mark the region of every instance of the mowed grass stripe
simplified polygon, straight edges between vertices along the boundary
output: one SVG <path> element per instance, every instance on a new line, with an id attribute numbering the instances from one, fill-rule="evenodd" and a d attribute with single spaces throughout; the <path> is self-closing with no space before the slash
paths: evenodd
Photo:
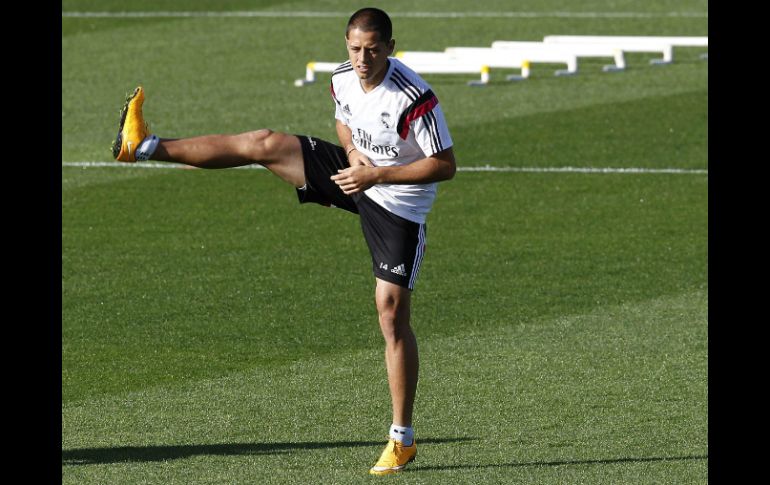
<path id="1" fill-rule="evenodd" d="M 406 12 L 393 11 L 388 13 L 391 18 L 435 18 L 440 19 L 473 18 L 604 18 L 637 19 L 642 18 L 651 19 L 665 17 L 708 18 L 708 12 L 695 12 L 675 11 L 655 13 L 649 12 L 571 12 L 567 11 L 557 12 L 496 11 L 438 12 L 422 12 L 418 11 Z M 98 11 L 89 12 L 62 12 L 62 18 L 191 18 L 199 17 L 222 18 L 318 18 L 322 17 L 341 18 L 349 18 L 352 12 L 316 11 L 153 11 L 148 12 L 138 11 L 110 12 Z"/>
<path id="2" fill-rule="evenodd" d="M 673 12 L 708 14 L 708 3 L 704 0 L 679 0 L 674 7 L 668 2 L 655 1 L 642 4 L 627 0 L 608 2 L 604 0 L 586 0 L 578 5 L 560 0 L 522 0 L 516 3 L 516 8 L 511 8 L 510 2 L 503 0 L 488 0 L 481 4 L 471 4 L 457 0 L 426 0 L 420 3 L 419 10 L 415 11 L 415 4 L 407 0 L 391 0 L 387 6 L 390 15 L 422 13 L 433 14 L 453 13 L 473 15 L 477 13 L 484 14 L 496 14 L 500 12 L 541 12 L 545 14 L 557 14 L 561 12 L 581 14 L 595 12 L 621 13 L 628 12 L 638 12 L 642 14 L 664 14 Z M 290 7 L 282 0 L 221 0 L 214 2 L 207 0 L 169 1 L 161 3 L 145 0 L 137 0 L 130 4 L 130 8 L 120 2 L 97 0 L 64 0 L 62 4 L 62 12 L 102 11 L 111 13 L 132 12 L 180 12 L 246 15 L 304 15 L 304 12 L 337 13 L 347 17 L 359 7 L 354 0 L 339 0 L 325 4 L 310 0 L 302 0 L 292 1 Z"/>
<path id="3" fill-rule="evenodd" d="M 700 175 L 707 174 L 708 170 L 696 169 L 691 170 L 671 168 L 651 169 L 628 167 L 630 168 L 596 167 L 518 167 L 485 165 L 476 167 L 472 166 L 458 167 L 457 172 L 510 172 L 533 173 L 574 173 L 617 174 L 691 174 Z M 69 167 L 92 168 L 98 167 L 121 168 L 150 169 L 194 169 L 195 167 L 156 162 L 137 162 L 130 165 L 122 162 L 102 162 L 96 161 L 66 162 L 62 161 L 62 167 Z M 264 166 L 257 164 L 233 167 L 240 170 L 247 169 L 265 170 Z"/>
<path id="4" fill-rule="evenodd" d="M 454 140 L 474 140 L 473 148 L 458 142 L 456 149 L 460 165 L 481 165 L 485 164 L 550 168 L 556 166 L 582 167 L 587 169 L 605 167 L 636 169 L 679 169 L 702 170 L 708 167 L 708 159 L 702 156 L 708 152 L 708 89 L 662 96 L 658 95 L 624 101 L 598 102 L 589 106 L 556 110 L 544 107 L 542 112 L 502 119 L 487 120 L 479 119 L 478 123 L 460 123 L 453 132 Z M 577 91 L 570 85 L 569 90 L 577 95 Z"/>
<path id="5" fill-rule="evenodd" d="M 490 117 L 474 109 L 466 116 L 459 116 L 466 108 L 455 104 L 469 95 L 468 91 L 458 98 L 446 95 L 447 117 L 452 122 L 452 137 L 459 167 L 472 169 L 477 166 L 613 168 L 642 169 L 674 169 L 705 170 L 708 165 L 708 89 L 666 95 L 655 94 L 632 100 L 597 100 L 589 106 L 576 107 L 548 105 L 520 108 L 524 111 L 517 115 L 513 112 Z M 510 86 L 502 92 L 496 87 L 495 92 L 507 97 L 513 107 L 517 96 L 537 100 L 554 93 L 541 87 L 525 88 L 517 95 L 514 87 Z M 256 122 L 238 127 L 221 127 L 192 129 L 183 136 L 215 133 L 247 131 L 273 124 Z M 163 119 L 156 109 L 177 98 L 167 99 L 160 95 L 147 104 L 145 111 L 148 120 Z M 326 132 L 325 123 L 319 119 L 317 126 L 309 128 L 303 133 L 336 141 L 336 137 Z M 151 131 L 163 137 L 174 137 L 176 132 L 165 123 L 157 123 Z M 93 163 L 109 160 L 109 151 L 105 149 L 86 153 L 94 153 Z M 596 90 L 601 83 L 596 79 L 584 79 L 575 83 Z M 76 163 L 84 159 L 71 153 L 64 163 Z M 579 86 L 565 86 L 568 94 L 579 95 Z M 482 103 L 492 102 L 488 95 L 474 95 Z M 320 118 L 327 110 L 320 105 L 313 115 Z M 284 131 L 295 133 L 301 131 L 287 126 Z M 115 136 L 104 133 L 105 140 Z"/>
<path id="6" fill-rule="evenodd" d="M 299 207 L 292 188 L 258 171 L 152 171 L 153 177 L 112 181 L 68 190 L 63 198 L 63 311 L 63 394 L 65 402 L 140 388 L 148 384 L 200 378 L 255 365 L 278 365 L 313 355 L 381 345 L 373 305 L 370 260 L 355 216 L 314 205 Z M 630 177 L 625 175 L 551 174 L 478 174 L 461 175 L 441 187 L 428 227 L 428 250 L 415 294 L 414 319 L 427 334 L 450 335 L 619 302 L 637 300 L 707 285 L 707 177 Z M 111 175 L 121 170 L 89 169 Z M 331 291 L 320 282 L 334 282 Z"/>
<path id="7" fill-rule="evenodd" d="M 465 479 L 501 479 L 549 484 L 554 480 L 590 480 L 595 483 L 657 483 L 675 468 L 687 482 L 707 477 L 707 293 L 692 291 L 638 303 L 606 306 L 581 315 L 567 315 L 458 336 L 421 338 L 422 365 L 416 428 L 424 441 L 411 480 L 448 479 L 461 470 Z M 207 482 L 213 477 L 237 484 L 269 479 L 272 483 L 308 483 L 316 480 L 351 483 L 362 479 L 369 461 L 376 457 L 382 437 L 372 431 L 385 427 L 387 388 L 379 350 L 350 350 L 267 369 L 259 367 L 206 380 L 152 387 L 118 396 L 90 400 L 62 408 L 64 483 L 73 483 L 84 469 L 101 467 L 103 480 L 133 482 L 144 474 L 165 473 L 174 478 L 168 483 Z M 274 475 L 275 468 L 286 471 L 286 475 Z"/>

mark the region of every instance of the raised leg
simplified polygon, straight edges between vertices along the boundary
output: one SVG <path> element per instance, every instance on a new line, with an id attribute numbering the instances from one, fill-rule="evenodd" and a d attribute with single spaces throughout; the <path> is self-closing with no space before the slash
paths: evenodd
<path id="1" fill-rule="evenodd" d="M 229 168 L 258 163 L 262 165 L 287 182 L 297 187 L 305 185 L 305 177 L 301 144 L 296 136 L 264 129 L 254 131 L 233 135 L 209 135 L 177 139 L 161 139 L 151 158 L 155 160 L 179 163 L 206 169 Z"/>

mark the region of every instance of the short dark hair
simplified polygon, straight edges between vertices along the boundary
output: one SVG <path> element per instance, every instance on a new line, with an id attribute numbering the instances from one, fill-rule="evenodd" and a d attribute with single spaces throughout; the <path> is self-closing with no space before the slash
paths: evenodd
<path id="1" fill-rule="evenodd" d="M 388 43 L 392 37 L 392 24 L 388 15 L 382 10 L 375 8 L 363 8 L 356 11 L 350 18 L 346 30 L 346 38 L 352 29 L 357 28 L 365 32 L 369 32 L 373 31 L 379 33 L 379 40 Z"/>

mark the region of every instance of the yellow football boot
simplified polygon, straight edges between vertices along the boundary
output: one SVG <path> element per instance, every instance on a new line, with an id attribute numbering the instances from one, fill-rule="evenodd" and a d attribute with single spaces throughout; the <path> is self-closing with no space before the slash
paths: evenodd
<path id="1" fill-rule="evenodd" d="M 415 459 L 416 455 L 416 443 L 414 440 L 411 446 L 405 446 L 400 442 L 391 438 L 378 461 L 369 471 L 370 474 L 377 475 L 384 475 L 398 472 L 404 469 L 406 465 Z"/>
<path id="2" fill-rule="evenodd" d="M 112 146 L 113 157 L 119 161 L 131 163 L 136 162 L 137 158 L 136 151 L 140 143 L 148 136 L 149 128 L 143 119 L 142 110 L 142 105 L 144 101 L 144 92 L 141 86 L 135 89 L 133 93 L 127 96 L 126 101 L 119 115 L 121 115 L 118 134 Z"/>

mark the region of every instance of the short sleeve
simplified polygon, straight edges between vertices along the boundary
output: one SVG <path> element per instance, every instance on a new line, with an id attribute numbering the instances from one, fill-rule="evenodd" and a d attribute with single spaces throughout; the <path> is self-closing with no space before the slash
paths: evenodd
<path id="1" fill-rule="evenodd" d="M 442 109 L 438 103 L 431 110 L 414 120 L 413 127 L 415 139 L 426 156 L 430 156 L 448 148 L 453 144 Z"/>

